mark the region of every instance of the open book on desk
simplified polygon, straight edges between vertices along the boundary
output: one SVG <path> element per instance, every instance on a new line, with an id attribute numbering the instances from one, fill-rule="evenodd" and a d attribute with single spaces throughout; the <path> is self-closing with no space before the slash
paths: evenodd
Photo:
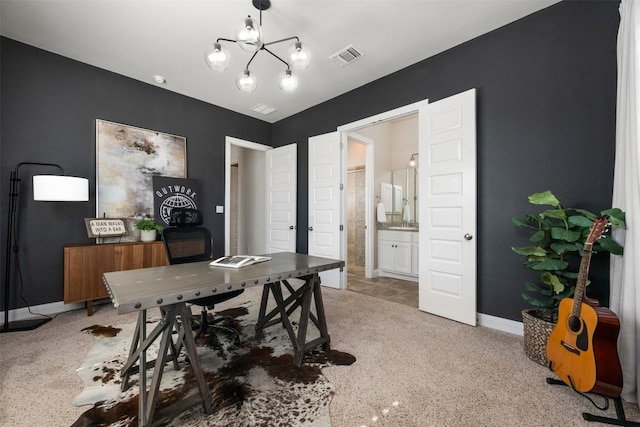
<path id="1" fill-rule="evenodd" d="M 219 258 L 215 260 L 210 263 L 211 266 L 226 267 L 235 268 L 239 268 L 254 264 L 271 260 L 271 257 L 264 256 L 242 255 L 236 255 L 232 256 L 226 256 Z"/>

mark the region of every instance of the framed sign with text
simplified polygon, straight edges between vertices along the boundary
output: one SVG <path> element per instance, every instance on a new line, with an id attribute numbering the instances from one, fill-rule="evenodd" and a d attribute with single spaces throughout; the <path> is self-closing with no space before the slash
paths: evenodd
<path id="1" fill-rule="evenodd" d="M 85 218 L 85 224 L 88 236 L 90 238 L 115 237 L 128 235 L 128 230 L 125 219 L 119 218 Z"/>

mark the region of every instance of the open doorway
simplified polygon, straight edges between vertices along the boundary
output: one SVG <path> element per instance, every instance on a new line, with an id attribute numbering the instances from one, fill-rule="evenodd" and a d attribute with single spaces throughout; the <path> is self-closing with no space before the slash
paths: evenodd
<path id="1" fill-rule="evenodd" d="M 418 151 L 418 108 L 428 102 L 424 101 L 340 127 L 343 142 L 347 148 L 345 206 L 347 252 L 347 289 L 412 306 L 417 308 L 419 300 L 417 278 L 417 274 L 393 274 L 389 277 L 388 272 L 380 269 L 378 236 L 377 205 L 381 198 L 382 183 L 391 183 L 395 170 L 408 170 L 411 155 Z M 362 150 L 364 146 L 353 139 L 354 135 L 371 143 L 371 158 L 368 164 L 365 160 L 364 173 L 368 175 L 368 188 L 366 193 L 365 212 L 366 226 L 363 231 L 368 256 L 365 264 L 368 274 L 362 275 L 358 257 L 361 252 L 356 246 L 363 243 L 357 221 L 357 215 L 350 211 L 357 203 L 358 192 L 353 190 L 351 181 L 357 182 L 361 173 L 362 154 L 357 150 Z M 389 202 L 388 213 L 385 208 L 385 217 L 386 225 L 391 226 L 402 222 L 402 215 L 393 211 L 393 204 Z M 408 194 L 409 188 L 403 188 L 403 199 L 409 199 L 415 204 L 414 198 Z M 399 206 L 405 202 L 401 198 Z"/>
<path id="2" fill-rule="evenodd" d="M 265 166 L 265 152 L 272 149 L 272 147 L 226 136 L 225 159 L 225 231 L 225 256 L 239 254 L 257 254 L 265 252 L 266 225 L 264 218 L 263 211 L 254 206 L 265 206 L 265 192 L 258 190 L 264 186 Z"/>
<path id="3" fill-rule="evenodd" d="M 296 162 L 297 144 L 292 144 L 276 148 L 231 137 L 226 137 L 225 156 L 225 255 L 246 254 L 260 254 L 286 251 L 295 253 L 296 213 Z"/>

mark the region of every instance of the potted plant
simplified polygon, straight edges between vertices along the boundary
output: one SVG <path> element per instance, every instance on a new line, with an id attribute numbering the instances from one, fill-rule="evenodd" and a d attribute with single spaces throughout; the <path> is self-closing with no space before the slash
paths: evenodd
<path id="1" fill-rule="evenodd" d="M 142 218 L 135 225 L 136 229 L 140 230 L 141 234 L 141 240 L 145 242 L 155 241 L 157 237 L 157 234 L 162 234 L 163 227 L 159 224 L 152 218 Z"/>
<path id="2" fill-rule="evenodd" d="M 548 207 L 540 212 L 526 215 L 524 219 L 513 218 L 512 221 L 516 226 L 528 229 L 533 233 L 529 239 L 532 245 L 510 248 L 516 253 L 525 257 L 524 265 L 538 274 L 537 281 L 525 281 L 525 292 L 521 295 L 533 308 L 523 310 L 524 341 L 525 353 L 533 360 L 543 365 L 547 364 L 545 347 L 548 338 L 557 320 L 558 305 L 563 298 L 572 297 L 574 292 L 584 245 L 594 220 L 599 217 L 607 217 L 609 222 L 613 226 L 625 227 L 625 214 L 622 210 L 615 208 L 603 210 L 597 215 L 585 209 L 563 207 L 560 202 L 550 190 L 530 195 L 528 199 L 531 204 Z M 592 253 L 605 252 L 622 256 L 623 248 L 608 235 L 604 234 L 593 246 Z"/>

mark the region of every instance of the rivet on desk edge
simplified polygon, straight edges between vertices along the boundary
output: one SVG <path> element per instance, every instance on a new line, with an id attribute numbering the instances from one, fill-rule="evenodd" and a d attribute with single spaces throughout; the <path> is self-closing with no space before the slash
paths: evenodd
<path id="1" fill-rule="evenodd" d="M 212 293 L 216 293 L 217 292 L 217 288 L 213 288 L 212 291 Z"/>
<path id="2" fill-rule="evenodd" d="M 182 295 L 178 295 L 177 298 L 178 300 L 182 300 L 183 296 Z"/>
<path id="3" fill-rule="evenodd" d="M 162 304 L 163 300 L 163 298 L 162 300 L 161 298 L 157 300 L 157 304 Z"/>
<path id="4" fill-rule="evenodd" d="M 197 296 L 200 296 L 200 291 L 198 291 L 194 294 Z"/>
<path id="5" fill-rule="evenodd" d="M 227 289 L 231 290 L 232 289 L 232 285 L 228 285 L 227 288 Z"/>
<path id="6" fill-rule="evenodd" d="M 141 307 L 141 303 L 136 303 L 134 306 L 134 308 L 139 309 Z"/>

